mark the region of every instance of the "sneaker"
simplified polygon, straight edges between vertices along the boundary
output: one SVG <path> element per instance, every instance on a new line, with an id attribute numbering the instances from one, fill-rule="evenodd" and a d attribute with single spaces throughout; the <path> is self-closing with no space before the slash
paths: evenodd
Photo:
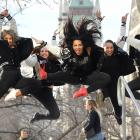
<path id="1" fill-rule="evenodd" d="M 82 87 L 77 91 L 74 92 L 73 97 L 73 98 L 77 98 L 83 96 L 87 96 L 88 95 L 87 88 L 85 88 L 84 86 Z"/>
<path id="2" fill-rule="evenodd" d="M 14 89 L 10 89 L 10 93 L 9 91 L 8 96 L 7 94 L 4 100 L 5 101 L 15 100 L 16 98 L 16 96 L 17 90 L 13 88 Z"/>
<path id="3" fill-rule="evenodd" d="M 41 114 L 37 112 L 38 113 L 35 113 L 33 117 L 30 121 L 30 123 L 33 123 L 37 121 L 46 119 L 46 115 L 42 114 Z"/>

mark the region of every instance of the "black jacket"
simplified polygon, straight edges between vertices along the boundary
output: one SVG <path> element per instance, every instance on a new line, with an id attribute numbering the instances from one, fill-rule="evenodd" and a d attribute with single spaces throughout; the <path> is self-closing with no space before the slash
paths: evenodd
<path id="1" fill-rule="evenodd" d="M 70 71 L 72 75 L 78 76 L 80 77 L 84 77 L 91 74 L 91 73 L 97 69 L 97 65 L 100 57 L 103 53 L 103 49 L 97 46 L 94 46 L 91 51 L 91 52 L 90 56 L 85 49 L 84 53 L 80 56 L 78 56 L 74 53 L 72 53 L 70 57 L 68 59 L 64 60 L 64 62 L 63 67 L 62 65 L 64 71 Z"/>
<path id="2" fill-rule="evenodd" d="M 88 115 L 87 119 L 85 123 L 84 128 L 87 133 L 88 130 L 89 132 L 91 128 L 94 128 L 96 134 L 100 132 L 101 132 L 101 128 L 100 119 L 98 113 L 94 110 L 92 110 Z"/>
<path id="3" fill-rule="evenodd" d="M 100 65 L 100 71 L 104 72 L 110 75 L 112 79 L 116 79 L 117 80 L 119 76 L 122 76 L 127 75 L 135 71 L 136 70 L 134 64 L 133 66 L 133 61 L 126 52 L 121 49 L 117 47 L 115 47 L 114 52 L 112 55 L 113 56 L 107 56 L 105 53 L 100 59 L 100 64 L 97 65 Z"/>
<path id="4" fill-rule="evenodd" d="M 15 48 L 12 48 L 8 47 L 8 43 L 6 41 L 0 40 L 0 68 L 9 69 L 13 69 L 19 67 L 20 67 L 20 63 L 28 57 L 31 53 L 33 49 L 33 44 L 31 39 L 29 38 L 19 38 L 15 43 Z"/>
<path id="5" fill-rule="evenodd" d="M 38 55 L 37 54 L 38 61 L 41 68 L 45 67 L 43 68 L 46 68 L 44 70 L 48 73 L 53 73 L 57 72 L 61 70 L 61 66 L 59 61 L 56 60 L 46 59 Z M 46 80 L 41 80 L 43 86 L 48 86 L 53 85 L 57 86 L 62 85 L 64 84 L 60 82 L 56 82 L 54 83 L 55 82 L 51 83 L 53 82 Z M 35 70 L 35 66 L 33 70 L 34 72 L 34 77 L 37 78 L 38 77 L 38 73 L 36 72 L 39 72 Z"/>

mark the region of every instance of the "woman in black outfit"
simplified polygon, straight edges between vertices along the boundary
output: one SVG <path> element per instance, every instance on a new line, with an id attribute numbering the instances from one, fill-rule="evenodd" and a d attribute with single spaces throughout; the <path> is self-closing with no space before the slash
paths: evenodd
<path id="1" fill-rule="evenodd" d="M 89 93 L 98 89 L 106 86 L 110 79 L 109 75 L 102 72 L 96 71 L 95 71 L 97 68 L 97 64 L 100 57 L 103 52 L 103 49 L 95 45 L 93 34 L 100 34 L 100 32 L 95 28 L 90 27 L 92 28 L 87 29 L 88 25 L 95 25 L 94 21 L 85 19 L 83 19 L 76 29 L 74 25 L 73 24 L 72 19 L 69 19 L 64 28 L 64 34 L 65 36 L 63 44 L 70 50 L 70 57 L 62 61 L 64 61 L 64 62 L 62 66 L 63 70 L 59 72 L 55 73 L 48 73 L 46 79 L 47 77 L 47 81 L 58 82 L 62 82 L 70 84 L 85 84 L 90 86 L 86 89 Z M 82 96 L 86 96 L 88 94 L 82 93 Z M 74 94 L 74 98 L 76 97 Z"/>
<path id="2" fill-rule="evenodd" d="M 7 30 L 3 31 L 1 36 L 3 40 L 4 40 L 8 41 L 8 45 L 7 42 L 1 40 L 0 55 L 0 91 L 0 98 L 7 92 L 9 88 L 14 86 L 22 77 L 20 71 L 20 63 L 24 60 L 29 56 L 33 49 L 33 44 L 31 39 L 30 38 L 26 38 L 18 37 L 16 36 L 14 31 L 12 30 Z"/>
<path id="3" fill-rule="evenodd" d="M 111 77 L 111 81 L 108 85 L 103 91 L 103 92 L 105 96 L 109 96 L 111 100 L 112 104 L 114 108 L 115 114 L 115 116 L 119 125 L 120 124 L 122 123 L 121 114 L 122 116 L 122 108 L 123 107 L 119 106 L 117 98 L 117 84 L 119 76 L 122 76 L 127 75 L 135 71 L 135 66 L 133 64 L 133 60 L 130 58 L 129 58 L 128 54 L 116 45 L 113 41 L 109 40 L 107 40 L 104 44 L 104 54 L 101 58 L 99 62 L 99 66 L 98 69 L 103 72 L 108 73 Z"/>
<path id="4" fill-rule="evenodd" d="M 44 119 L 53 120 L 58 119 L 60 115 L 60 112 L 57 104 L 53 96 L 52 89 L 52 87 L 54 83 L 48 82 L 50 81 L 43 80 L 43 74 L 47 73 L 45 72 L 49 72 L 53 73 L 56 72 L 60 70 L 60 64 L 53 55 L 49 52 L 48 51 L 46 47 L 39 47 L 38 53 L 37 51 L 36 54 L 31 55 L 29 59 L 28 58 L 28 63 L 32 63 L 32 62 L 36 56 L 37 60 L 37 62 L 34 68 L 34 78 L 32 79 L 28 79 L 26 78 L 22 79 L 16 84 L 15 89 L 15 90 L 11 92 L 6 96 L 5 100 L 7 101 L 11 100 L 16 99 L 16 97 L 29 94 L 33 95 L 34 97 L 40 101 L 49 112 L 48 114 L 41 114 L 37 112 L 34 116 L 31 121 L 31 123 Z M 34 84 L 35 79 L 39 79 L 37 80 L 41 81 L 41 88 L 38 92 L 33 89 L 37 87 L 35 86 L 39 86 L 36 83 Z M 62 85 L 62 83 L 56 83 L 55 81 L 55 85 L 60 86 L 58 85 Z M 39 55 L 36 55 L 37 54 Z"/>

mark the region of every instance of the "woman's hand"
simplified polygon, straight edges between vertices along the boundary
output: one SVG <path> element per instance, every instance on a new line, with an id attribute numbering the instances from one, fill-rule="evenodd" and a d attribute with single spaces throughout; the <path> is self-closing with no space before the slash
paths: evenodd
<path id="1" fill-rule="evenodd" d="M 126 23 L 128 15 L 128 13 L 127 13 L 123 16 L 122 17 L 121 22 L 124 23 Z"/>
<path id="2" fill-rule="evenodd" d="M 9 14 L 7 9 L 5 9 L 5 10 L 1 12 L 1 15 L 5 17 L 7 17 Z"/>
<path id="3" fill-rule="evenodd" d="M 101 11 L 99 10 L 97 10 L 96 13 L 97 20 L 98 19 L 102 21 L 105 16 L 101 16 Z"/>
<path id="4" fill-rule="evenodd" d="M 39 40 L 34 37 L 30 37 L 35 41 L 36 44 L 43 44 L 44 41 L 43 40 Z"/>

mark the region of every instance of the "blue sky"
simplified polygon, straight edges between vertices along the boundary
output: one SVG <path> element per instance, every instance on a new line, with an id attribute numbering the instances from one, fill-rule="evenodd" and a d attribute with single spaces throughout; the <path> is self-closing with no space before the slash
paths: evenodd
<path id="1" fill-rule="evenodd" d="M 39 4 L 35 4 L 29 8 L 28 8 L 21 13 L 16 15 L 15 18 L 17 22 L 18 27 L 18 31 L 20 35 L 27 37 L 31 37 L 32 36 L 45 40 L 49 42 L 50 41 L 54 31 L 57 27 L 58 21 L 58 5 L 53 3 L 52 0 L 47 0 L 48 2 L 50 1 L 51 8 L 50 9 L 47 5 Z M 133 0 L 100 0 L 100 4 L 102 15 L 105 16 L 105 17 L 102 24 L 102 28 L 103 36 L 104 36 L 103 40 L 109 39 L 116 40 L 119 34 L 120 28 L 120 24 L 121 16 L 125 14 L 126 13 L 130 13 L 131 1 Z M 12 8 L 11 10 L 9 6 L 9 11 L 10 9 L 11 13 L 14 13 Z M 130 14 L 128 18 L 129 20 L 130 16 Z M 128 26 L 130 24 L 127 24 L 127 28 Z"/>

